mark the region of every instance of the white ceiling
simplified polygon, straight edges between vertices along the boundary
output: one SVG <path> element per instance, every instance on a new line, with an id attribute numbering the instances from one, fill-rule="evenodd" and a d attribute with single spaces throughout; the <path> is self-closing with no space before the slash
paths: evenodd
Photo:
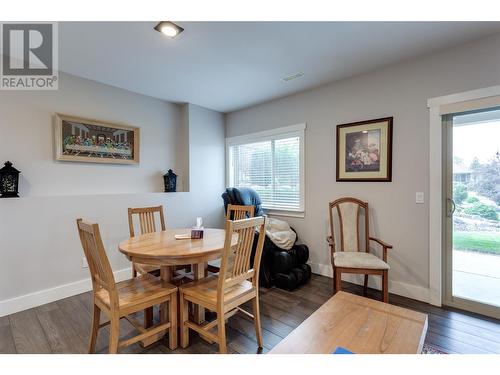
<path id="1" fill-rule="evenodd" d="M 500 31 L 500 23 L 460 22 L 230 22 L 176 22 L 186 30 L 173 41 L 152 29 L 157 22 L 62 22 L 59 26 L 60 69 L 65 72 L 136 92 L 174 102 L 189 102 L 222 112 L 229 112 L 326 83 L 364 73 L 392 63 L 483 37 Z M 300 71 L 304 72 L 305 76 L 289 82 L 283 82 L 281 78 Z"/>

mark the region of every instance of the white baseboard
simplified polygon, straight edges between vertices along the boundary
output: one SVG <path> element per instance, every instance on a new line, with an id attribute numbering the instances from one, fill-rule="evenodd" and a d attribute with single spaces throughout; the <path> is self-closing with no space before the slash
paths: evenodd
<path id="1" fill-rule="evenodd" d="M 430 297 L 430 289 L 397 281 L 391 281 L 389 277 L 389 291 L 394 294 L 429 303 Z M 332 266 L 323 264 L 310 263 L 313 273 L 332 278 L 333 276 Z M 346 274 L 342 274 L 342 280 L 354 283 L 354 284 L 363 285 L 364 280 L 362 275 Z M 369 280 L 369 287 L 376 289 L 381 289 L 381 282 L 380 277 L 371 277 Z"/>
<path id="2" fill-rule="evenodd" d="M 91 281 L 90 278 L 39 291 L 28 294 L 1 301 L 0 302 L 0 317 L 8 315 L 35 307 L 86 292 L 92 289 Z M 127 268 L 114 272 L 114 277 L 117 282 L 131 278 L 132 273 L 131 268 Z"/>
<path id="3" fill-rule="evenodd" d="M 85 279 L 74 282 L 20 296 L 6 300 L 0 301 L 0 317 L 8 315 L 62 299 L 86 292 L 92 289 L 90 279 Z M 389 280 L 389 289 L 391 293 L 429 303 L 429 289 L 396 281 Z M 333 277 L 331 265 L 310 263 L 313 273 L 329 277 Z M 114 272 L 114 277 L 117 282 L 131 278 L 131 268 L 127 268 Z M 362 276 L 356 275 L 343 275 L 343 280 L 362 285 L 363 281 Z M 379 278 L 370 278 L 369 286 L 376 289 L 380 289 L 381 285 Z"/>

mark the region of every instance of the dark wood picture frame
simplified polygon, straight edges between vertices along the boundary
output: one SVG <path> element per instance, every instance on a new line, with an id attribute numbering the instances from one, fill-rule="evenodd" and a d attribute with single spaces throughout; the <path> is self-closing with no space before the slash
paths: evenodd
<path id="1" fill-rule="evenodd" d="M 386 117 L 375 119 L 351 123 L 341 124 L 337 125 L 336 132 L 336 181 L 341 182 L 392 182 L 392 151 L 393 129 L 393 117 Z M 344 132 L 346 128 L 352 128 L 350 133 L 360 132 L 368 126 L 374 124 L 381 124 L 380 128 L 381 134 L 384 133 L 384 137 L 380 136 L 380 146 L 378 151 L 379 161 L 382 172 L 379 170 L 380 176 L 376 176 L 376 171 L 346 171 L 345 167 L 347 163 L 345 151 L 347 146 L 345 136 L 348 134 Z M 344 171 L 340 171 L 343 165 Z M 380 156 L 384 155 L 383 161 Z M 362 177 L 364 173 L 367 177 Z M 344 151 L 342 154 L 341 149 Z M 384 132 L 384 127 L 386 127 Z"/>
<path id="2" fill-rule="evenodd" d="M 57 161 L 114 164 L 139 164 L 140 160 L 140 129 L 137 127 L 72 116 L 56 113 L 55 116 L 55 158 Z M 67 130 L 69 126 L 76 126 L 80 129 L 83 128 L 86 135 L 80 136 L 81 132 L 79 129 L 77 134 L 66 133 L 66 137 L 75 138 L 85 138 L 93 142 L 90 144 L 71 144 L 72 152 L 68 152 L 68 145 L 65 144 L 65 129 Z M 110 141 L 114 141 L 121 144 L 122 149 L 115 148 L 107 149 L 95 143 L 105 140 L 107 136 L 105 132 L 121 132 L 124 134 L 115 136 L 123 138 L 114 140 L 112 135 L 108 135 Z M 128 136 L 130 141 L 126 142 Z"/>

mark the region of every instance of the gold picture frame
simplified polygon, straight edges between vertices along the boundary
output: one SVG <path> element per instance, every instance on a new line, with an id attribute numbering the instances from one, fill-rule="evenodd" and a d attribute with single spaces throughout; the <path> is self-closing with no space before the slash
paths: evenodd
<path id="1" fill-rule="evenodd" d="M 383 118 L 346 124 L 337 125 L 336 154 L 336 181 L 343 182 L 356 182 L 360 181 L 377 182 L 388 182 L 392 181 L 392 133 L 393 117 Z"/>
<path id="2" fill-rule="evenodd" d="M 56 113 L 55 126 L 55 158 L 59 161 L 97 163 L 126 164 L 138 164 L 140 160 L 140 128 L 129 126 L 65 115 Z"/>

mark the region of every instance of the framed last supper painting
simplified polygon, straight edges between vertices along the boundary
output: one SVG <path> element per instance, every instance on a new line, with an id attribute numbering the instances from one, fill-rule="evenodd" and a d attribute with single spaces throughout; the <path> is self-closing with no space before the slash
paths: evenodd
<path id="1" fill-rule="evenodd" d="M 65 161 L 100 163 L 131 164 L 139 164 L 139 128 L 116 124 L 107 123 L 102 121 L 92 120 L 71 116 L 56 114 L 55 133 L 56 160 Z"/>

